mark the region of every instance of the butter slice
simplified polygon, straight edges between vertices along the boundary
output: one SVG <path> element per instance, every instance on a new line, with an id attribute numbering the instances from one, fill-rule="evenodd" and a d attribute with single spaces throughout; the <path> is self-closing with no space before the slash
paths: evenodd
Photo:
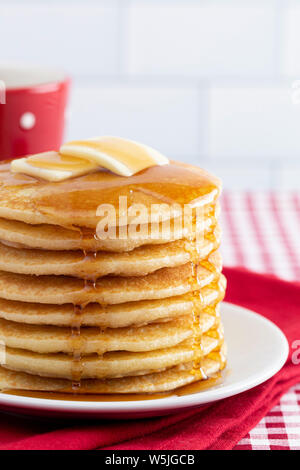
<path id="1" fill-rule="evenodd" d="M 129 177 L 147 168 L 157 165 L 164 165 L 169 163 L 169 159 L 150 147 L 133 141 L 116 137 L 105 136 L 81 141 L 74 141 L 63 145 L 58 152 L 53 151 L 45 152 L 14 160 L 11 163 L 11 171 L 14 173 L 21 173 L 52 182 L 57 182 L 87 174 L 96 171 L 101 168 L 107 169 L 119 175 Z"/>
<path id="2" fill-rule="evenodd" d="M 105 136 L 84 140 L 74 141 L 64 144 L 60 149 L 60 153 L 63 155 L 75 156 L 81 158 L 87 159 L 91 162 L 97 163 L 98 165 L 111 171 L 119 175 L 129 177 L 147 168 L 158 165 L 164 165 L 169 163 L 168 159 L 160 153 L 152 148 L 134 141 L 111 136 Z"/>
<path id="3" fill-rule="evenodd" d="M 88 160 L 75 157 L 63 156 L 57 152 L 53 151 L 45 152 L 14 160 L 11 163 L 11 171 L 14 173 L 21 173 L 52 182 L 57 182 L 78 176 L 82 176 L 98 169 L 100 167 L 97 163 L 89 161 Z"/>

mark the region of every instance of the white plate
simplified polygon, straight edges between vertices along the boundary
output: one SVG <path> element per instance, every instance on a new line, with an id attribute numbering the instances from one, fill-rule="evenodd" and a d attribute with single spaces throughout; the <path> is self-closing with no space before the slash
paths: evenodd
<path id="1" fill-rule="evenodd" d="M 4 394 L 0 394 L 0 409 L 30 415 L 47 416 L 69 418 L 98 418 L 121 419 L 170 414 L 181 410 L 195 407 L 235 395 L 250 389 L 262 383 L 279 371 L 286 361 L 289 349 L 287 340 L 279 328 L 263 317 L 247 309 L 227 303 L 222 304 L 222 317 L 225 329 L 225 336 L 228 349 L 228 370 L 222 383 L 211 388 L 192 394 L 179 397 L 171 396 L 153 400 L 110 402 L 65 401 L 39 398 L 23 397 Z"/>

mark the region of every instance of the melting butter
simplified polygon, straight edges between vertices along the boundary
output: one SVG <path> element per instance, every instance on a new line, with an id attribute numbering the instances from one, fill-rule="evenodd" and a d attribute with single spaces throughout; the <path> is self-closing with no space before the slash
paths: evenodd
<path id="1" fill-rule="evenodd" d="M 165 165 L 169 163 L 169 160 L 157 151 L 145 145 L 132 141 L 116 137 L 101 137 L 80 141 L 75 141 L 64 144 L 58 152 L 53 151 L 41 153 L 18 159 L 11 162 L 10 168 L 12 173 L 21 173 L 52 182 L 57 182 L 88 174 L 101 168 L 107 169 L 118 175 L 125 176 L 131 176 L 145 169 L 158 165 Z"/>
<path id="2" fill-rule="evenodd" d="M 168 159 L 160 153 L 152 148 L 134 141 L 112 136 L 104 136 L 102 137 L 79 141 L 74 141 L 64 144 L 60 149 L 60 154 L 68 156 L 74 156 L 86 159 L 119 175 L 124 176 L 131 176 L 147 168 L 158 165 L 164 165 L 169 163 Z"/>
<path id="3" fill-rule="evenodd" d="M 53 182 L 57 182 L 78 176 L 81 176 L 96 170 L 99 168 L 99 164 L 87 160 L 72 156 L 61 155 L 59 152 L 51 151 L 28 156 L 30 157 L 17 159 L 11 162 L 11 171 L 14 173 L 21 173 L 38 178 Z"/>

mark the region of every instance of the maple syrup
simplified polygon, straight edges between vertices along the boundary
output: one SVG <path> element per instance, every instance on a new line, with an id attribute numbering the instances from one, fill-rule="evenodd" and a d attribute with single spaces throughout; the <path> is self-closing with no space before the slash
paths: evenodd
<path id="1" fill-rule="evenodd" d="M 131 203 L 135 202 L 134 196 L 143 193 L 151 197 L 153 203 L 162 201 L 171 205 L 175 203 L 181 205 L 189 204 L 193 206 L 205 205 L 215 200 L 219 193 L 219 182 L 204 172 L 199 173 L 174 162 L 163 166 L 155 166 L 142 171 L 131 177 L 122 177 L 105 170 L 101 170 L 87 175 L 55 183 L 42 180 L 21 174 L 12 174 L 6 164 L 0 164 L 0 194 L 3 189 L 29 187 L 34 188 L 34 196 L 37 210 L 47 213 L 50 209 L 53 216 L 53 221 L 55 225 L 55 211 L 63 210 L 66 218 L 70 219 L 78 213 L 96 214 L 99 204 L 112 204 L 117 210 L 119 202 L 119 196 L 127 196 Z"/>
<path id="2" fill-rule="evenodd" d="M 81 335 L 82 319 L 85 307 L 87 306 L 87 303 L 81 303 L 73 305 L 73 312 L 71 320 L 71 327 L 70 325 L 71 332 L 70 339 L 72 355 L 72 366 L 71 370 L 72 382 L 72 390 L 76 393 L 80 390 L 83 367 L 82 351 L 85 344 L 85 340 L 83 335 Z M 86 277 L 82 280 L 83 284 L 82 293 L 96 289 L 97 273 L 96 273 L 91 277 Z M 86 250 L 82 250 L 83 263 L 96 258 L 97 254 L 96 252 L 87 252 Z M 85 231 L 82 227 L 78 228 L 82 241 L 86 237 L 91 237 L 92 230 Z M 95 237 L 95 230 L 94 235 Z"/>
<path id="3" fill-rule="evenodd" d="M 99 204 L 111 204 L 117 208 L 120 196 L 127 196 L 129 208 L 136 200 L 136 195 L 143 195 L 150 196 L 152 202 L 163 202 L 169 204 L 189 205 L 193 208 L 210 206 L 208 214 L 212 221 L 211 227 L 204 235 L 205 239 L 214 243 L 215 239 L 214 231 L 217 224 L 215 213 L 215 202 L 219 194 L 220 189 L 218 180 L 207 174 L 173 162 L 168 165 L 148 168 L 129 178 L 116 175 L 108 171 L 100 169 L 94 173 L 56 183 L 50 183 L 25 175 L 10 173 L 8 163 L 0 165 L 0 198 L 2 189 L 21 187 L 32 187 L 35 191 L 34 209 L 41 213 L 50 214 L 55 224 L 55 211 L 63 211 L 66 215 L 66 219 L 71 220 L 79 214 L 91 213 L 95 215 Z M 207 378 L 202 368 L 203 351 L 201 341 L 202 333 L 200 323 L 200 315 L 202 311 L 216 316 L 216 306 L 219 300 L 212 306 L 203 307 L 204 302 L 199 288 L 198 267 L 201 266 L 216 274 L 218 269 L 209 260 L 209 256 L 203 260 L 199 260 L 197 238 L 186 241 L 186 249 L 190 256 L 191 270 L 192 274 L 190 279 L 191 291 L 190 297 L 193 305 L 193 318 L 192 325 L 194 336 L 193 346 L 194 354 L 193 368 L 191 372 L 198 380 L 192 384 L 166 394 L 120 395 L 98 395 L 94 397 L 87 395 L 81 395 L 80 388 L 82 373 L 82 357 L 83 335 L 81 335 L 82 313 L 86 305 L 80 302 L 75 306 L 70 327 L 70 339 L 73 359 L 72 364 L 72 389 L 75 395 L 51 393 L 46 395 L 56 399 L 95 401 L 118 401 L 155 399 L 167 396 L 180 396 L 185 394 L 194 393 L 214 385 L 221 380 L 219 376 L 211 378 Z M 80 230 L 81 239 L 98 238 L 94 227 L 73 227 L 74 230 Z M 97 272 L 93 279 L 83 279 L 82 291 L 96 289 Z M 215 350 L 207 356 L 219 362 L 222 368 L 225 363 L 221 353 Z M 41 397 L 45 397 L 45 393 L 6 391 L 17 395 Z M 82 251 L 83 260 L 89 260 L 97 254 Z M 70 167 L 81 164 L 71 159 L 63 160 Z M 218 281 L 214 281 L 209 287 L 220 291 Z M 44 165 L 54 165 L 57 163 L 44 162 Z"/>

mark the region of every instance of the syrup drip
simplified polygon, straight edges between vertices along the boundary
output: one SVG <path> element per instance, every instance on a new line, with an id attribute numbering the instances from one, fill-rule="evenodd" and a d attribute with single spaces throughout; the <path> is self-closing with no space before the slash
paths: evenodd
<path id="1" fill-rule="evenodd" d="M 193 290 L 191 295 L 191 299 L 193 304 L 193 322 L 192 326 L 194 334 L 193 343 L 194 356 L 192 373 L 199 379 L 208 379 L 202 368 L 201 363 L 203 354 L 202 339 L 202 332 L 200 324 L 200 317 L 202 309 L 203 302 L 203 298 L 201 290 Z M 191 261 L 192 272 L 192 276 L 190 280 L 193 289 L 198 283 L 198 265 L 193 261 Z"/>
<path id="2" fill-rule="evenodd" d="M 71 376 L 72 374 L 72 390 L 75 392 L 80 388 L 82 372 L 81 355 L 82 344 L 81 343 L 81 325 L 82 305 L 74 305 L 74 310 L 72 318 L 71 327 L 71 334 L 72 354 L 73 358 Z"/>
<path id="3" fill-rule="evenodd" d="M 200 316 L 203 311 L 213 316 L 216 316 L 216 306 L 219 300 L 219 297 L 214 304 L 204 308 L 204 300 L 201 291 L 199 288 L 198 267 L 201 266 L 216 275 L 217 269 L 209 260 L 211 253 L 203 260 L 199 260 L 199 253 L 197 241 L 191 238 L 185 245 L 185 249 L 189 253 L 192 274 L 189 280 L 191 291 L 190 298 L 193 304 L 192 327 L 194 333 L 193 338 L 193 345 L 194 355 L 192 372 L 199 380 L 208 379 L 201 366 L 203 357 L 202 334 L 200 323 Z M 214 233 L 217 223 L 215 215 L 215 206 L 213 205 L 205 215 L 211 219 L 212 221 L 210 228 L 207 232 L 204 232 L 204 239 L 214 244 L 215 242 L 215 237 Z M 218 281 L 214 281 L 207 287 L 219 291 L 219 285 Z M 197 231 L 199 222 L 195 215 L 192 219 Z"/>
<path id="4" fill-rule="evenodd" d="M 81 334 L 82 320 L 83 313 L 87 303 L 82 303 L 74 305 L 72 318 L 71 321 L 71 336 L 72 364 L 71 377 L 72 375 L 72 391 L 77 394 L 80 391 L 83 368 L 83 363 L 82 352 L 84 344 L 84 340 Z M 82 292 L 89 292 L 96 289 L 96 285 L 97 274 L 91 278 L 83 278 L 83 287 Z M 97 257 L 97 252 L 87 252 L 86 250 L 82 250 L 83 262 L 87 262 Z M 91 237 L 91 230 L 87 230 L 87 231 L 80 227 L 81 241 L 86 237 Z"/>

